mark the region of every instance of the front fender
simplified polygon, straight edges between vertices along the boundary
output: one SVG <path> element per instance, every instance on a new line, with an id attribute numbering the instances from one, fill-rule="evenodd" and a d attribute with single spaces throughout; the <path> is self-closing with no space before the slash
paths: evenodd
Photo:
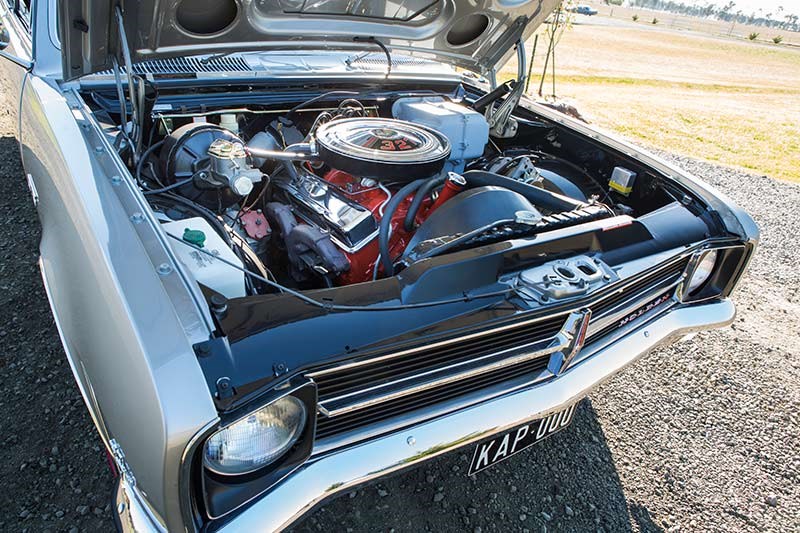
<path id="1" fill-rule="evenodd" d="M 192 349 L 192 343 L 210 334 L 202 319 L 189 319 L 191 294 L 180 295 L 181 278 L 178 268 L 161 277 L 154 267 L 147 228 L 132 222 L 123 194 L 129 193 L 115 155 L 104 144 L 75 93 L 65 94 L 41 79 L 30 75 L 23 91 L 21 140 L 23 163 L 39 194 L 38 210 L 42 226 L 41 267 L 51 305 L 72 370 L 106 447 L 111 437 L 120 445 L 139 489 L 170 530 L 183 528 L 179 491 L 181 455 L 192 436 L 217 416 L 205 381 Z"/>

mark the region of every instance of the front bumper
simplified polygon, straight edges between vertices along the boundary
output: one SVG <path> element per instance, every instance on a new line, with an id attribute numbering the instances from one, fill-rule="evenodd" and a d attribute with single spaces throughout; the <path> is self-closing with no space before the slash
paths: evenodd
<path id="1" fill-rule="evenodd" d="M 735 317 L 735 307 L 729 299 L 704 304 L 673 308 L 643 324 L 626 335 L 588 357 L 562 375 L 549 381 L 484 402 L 448 415 L 347 448 L 314 458 L 269 492 L 251 503 L 217 529 L 212 524 L 211 529 L 230 531 L 276 531 L 287 527 L 331 496 L 359 485 L 472 443 L 491 435 L 544 416 L 570 404 L 585 396 L 595 387 L 652 349 L 690 333 L 729 325 Z M 117 492 L 117 506 L 122 524 L 135 524 L 134 531 L 161 531 L 157 522 L 148 525 L 145 520 L 150 516 L 140 494 L 123 482 Z"/>
<path id="2" fill-rule="evenodd" d="M 114 515 L 117 531 L 124 533 L 166 533 L 167 529 L 159 520 L 149 507 L 143 495 L 136 486 L 135 481 L 123 474 L 117 478 L 114 494 L 115 506 Z"/>

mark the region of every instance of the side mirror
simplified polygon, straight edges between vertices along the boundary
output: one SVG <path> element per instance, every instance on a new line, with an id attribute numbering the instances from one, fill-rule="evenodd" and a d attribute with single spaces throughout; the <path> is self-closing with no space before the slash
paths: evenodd
<path id="1" fill-rule="evenodd" d="M 4 50 L 10 45 L 10 36 L 4 24 L 0 23 L 0 57 L 7 59 L 27 70 L 32 68 L 32 62 L 9 53 Z"/>
<path id="2" fill-rule="evenodd" d="M 9 44 L 10 38 L 8 31 L 5 26 L 1 21 L 0 23 L 0 51 L 5 50 Z"/>

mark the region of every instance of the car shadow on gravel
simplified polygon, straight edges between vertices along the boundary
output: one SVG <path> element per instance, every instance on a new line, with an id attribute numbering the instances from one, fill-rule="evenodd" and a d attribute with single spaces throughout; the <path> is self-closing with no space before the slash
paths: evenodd
<path id="1" fill-rule="evenodd" d="M 361 488 L 334 500 L 319 509 L 294 528 L 297 533 L 313 531 L 386 531 L 407 532 L 427 531 L 444 532 L 469 531 L 482 533 L 492 531 L 629 531 L 660 532 L 664 529 L 655 523 L 646 507 L 640 503 L 627 500 L 610 450 L 591 402 L 588 398 L 580 403 L 571 427 L 472 477 L 466 474 L 473 447 L 436 459 L 415 469 Z"/>

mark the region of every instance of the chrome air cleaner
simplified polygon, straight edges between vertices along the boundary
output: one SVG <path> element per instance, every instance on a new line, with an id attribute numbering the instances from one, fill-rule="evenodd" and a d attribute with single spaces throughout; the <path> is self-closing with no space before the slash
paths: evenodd
<path id="1" fill-rule="evenodd" d="M 331 121 L 319 127 L 315 136 L 315 148 L 320 159 L 333 168 L 358 176 L 397 181 L 409 181 L 434 175 L 441 171 L 451 152 L 450 143 L 444 135 L 431 129 L 407 122 L 378 118 L 351 118 Z"/>

